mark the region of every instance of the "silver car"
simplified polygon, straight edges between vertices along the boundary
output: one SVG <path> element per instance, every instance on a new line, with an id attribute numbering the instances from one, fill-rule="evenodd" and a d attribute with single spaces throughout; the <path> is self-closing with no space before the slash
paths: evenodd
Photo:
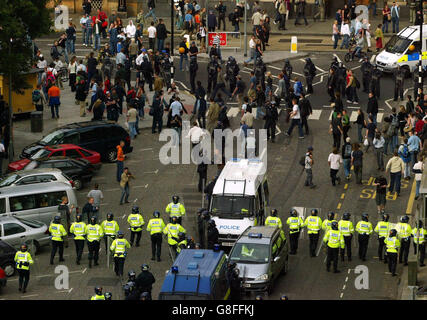
<path id="1" fill-rule="evenodd" d="M 20 245 L 24 243 L 28 244 L 30 251 L 32 248 L 34 253 L 37 253 L 42 246 L 49 245 L 50 241 L 50 237 L 47 225 L 39 221 L 20 218 L 12 217 L 0 217 L 0 239 L 17 249 L 19 249 Z"/>
<path id="2" fill-rule="evenodd" d="M 230 262 L 235 262 L 239 271 L 239 276 L 242 280 L 243 290 L 247 292 L 267 292 L 269 295 L 272 291 L 274 282 L 280 274 L 285 274 L 288 269 L 288 243 L 282 230 L 276 227 L 266 226 L 254 226 L 246 229 L 235 243 L 230 253 L 229 258 Z"/>
<path id="3" fill-rule="evenodd" d="M 17 171 L 4 176 L 0 179 L 0 188 L 10 187 L 20 185 L 26 185 L 30 184 L 52 182 L 52 181 L 59 182 L 63 182 L 68 184 L 74 187 L 72 180 L 64 174 L 60 169 L 52 168 L 45 168 L 41 169 L 24 170 Z"/>

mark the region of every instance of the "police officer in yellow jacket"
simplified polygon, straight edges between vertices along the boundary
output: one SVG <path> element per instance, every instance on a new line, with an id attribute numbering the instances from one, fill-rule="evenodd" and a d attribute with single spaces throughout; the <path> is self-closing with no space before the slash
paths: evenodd
<path id="1" fill-rule="evenodd" d="M 417 252 L 417 246 L 419 247 L 419 251 L 420 255 L 419 254 L 420 261 L 420 265 L 421 267 L 425 266 L 424 262 L 425 256 L 425 250 L 426 252 L 425 244 L 427 240 L 427 230 L 423 228 L 423 224 L 422 220 L 419 220 L 418 223 L 415 228 L 412 229 L 412 235 L 414 239 L 414 253 L 416 256 Z"/>
<path id="2" fill-rule="evenodd" d="M 291 255 L 295 255 L 297 253 L 299 236 L 300 236 L 300 232 L 304 225 L 304 223 L 301 217 L 298 217 L 298 212 L 294 209 L 293 208 L 290 212 L 290 216 L 287 220 L 286 222 L 288 226 L 289 230 L 290 248 L 290 253 Z"/>
<path id="3" fill-rule="evenodd" d="M 139 245 L 142 233 L 142 227 L 145 223 L 143 217 L 140 213 L 139 208 L 138 206 L 133 206 L 132 211 L 132 212 L 128 217 L 127 222 L 129 223 L 131 232 L 130 245 L 133 246 L 135 237 L 136 235 L 136 247 L 139 247 Z"/>
<path id="4" fill-rule="evenodd" d="M 380 261 L 383 260 L 383 257 L 385 245 L 384 240 L 388 237 L 389 233 L 390 226 L 389 219 L 389 215 L 387 214 L 383 214 L 382 217 L 382 221 L 378 222 L 374 230 L 378 235 L 379 246 L 378 249 L 378 256 Z M 387 255 L 384 255 L 384 263 L 387 263 Z"/>
<path id="5" fill-rule="evenodd" d="M 389 233 L 389 235 L 385 240 L 384 242 L 386 246 L 386 248 L 389 272 L 393 275 L 391 276 L 396 276 L 397 256 L 397 251 L 400 246 L 400 242 L 398 238 L 397 237 L 397 233 L 396 229 L 391 229 Z"/>
<path id="6" fill-rule="evenodd" d="M 15 255 L 14 260 L 16 264 L 16 269 L 18 270 L 19 276 L 19 291 L 25 293 L 28 285 L 30 276 L 30 272 L 29 268 L 34 262 L 32 258 L 30 253 L 28 251 L 28 247 L 26 244 L 22 244 L 19 251 L 17 251 Z"/>
<path id="7" fill-rule="evenodd" d="M 326 268 L 329 273 L 330 270 L 331 262 L 333 262 L 334 273 L 338 273 L 340 272 L 337 267 L 338 266 L 338 262 L 339 248 L 344 249 L 345 245 L 344 238 L 342 234 L 338 229 L 338 222 L 334 220 L 331 224 L 331 229 L 327 231 L 326 235 L 324 237 L 323 241 L 327 246 L 327 257 Z"/>
<path id="8" fill-rule="evenodd" d="M 329 211 L 327 217 L 328 218 L 324 220 L 322 224 L 322 230 L 323 230 L 325 234 L 331 229 L 331 225 L 333 221 L 337 221 L 333 218 L 335 218 L 335 213 L 331 211 Z"/>
<path id="9" fill-rule="evenodd" d="M 150 232 L 152 249 L 152 258 L 150 259 L 154 261 L 156 256 L 157 256 L 157 261 L 161 262 L 161 253 L 162 237 L 163 231 L 165 227 L 165 224 L 162 218 L 160 218 L 160 212 L 158 211 L 154 211 L 153 214 L 153 218 L 149 220 L 147 227 L 147 231 Z"/>
<path id="10" fill-rule="evenodd" d="M 345 212 L 342 219 L 338 223 L 338 229 L 341 233 L 343 235 L 345 244 L 345 248 L 340 250 L 341 252 L 341 261 L 344 261 L 345 252 L 347 249 L 347 253 L 348 261 L 352 261 L 352 257 L 351 244 L 354 231 L 354 229 L 352 221 L 350 221 L 351 214 L 349 212 Z"/>
<path id="11" fill-rule="evenodd" d="M 311 216 L 307 217 L 304 223 L 304 226 L 307 227 L 310 242 L 309 247 L 310 257 L 316 257 L 316 250 L 319 238 L 319 235 L 322 224 L 322 222 L 321 218 L 317 216 L 319 210 L 315 209 L 311 209 Z"/>
<path id="12" fill-rule="evenodd" d="M 112 212 L 107 213 L 107 219 L 102 222 L 101 226 L 104 232 L 104 239 L 105 243 L 106 253 L 108 252 L 108 245 L 109 247 L 108 241 L 110 238 L 110 243 L 112 243 L 116 237 L 119 230 L 120 229 L 118 223 L 114 220 L 114 216 Z"/>
<path id="13" fill-rule="evenodd" d="M 86 226 L 86 234 L 88 243 L 89 255 L 88 253 L 89 264 L 89 268 L 93 267 L 92 266 L 92 260 L 94 260 L 94 264 L 95 266 L 99 265 L 98 262 L 99 257 L 100 241 L 104 234 L 102 227 L 98 224 L 97 223 L 97 219 L 94 215 L 90 218 L 90 222 L 91 223 Z"/>
<path id="14" fill-rule="evenodd" d="M 102 292 L 102 287 L 98 287 L 100 286 L 96 287 L 95 286 L 94 292 L 95 290 L 95 295 L 91 297 L 91 300 L 106 300 L 104 294 Z"/>
<path id="15" fill-rule="evenodd" d="M 187 247 L 187 243 L 186 234 L 182 232 L 181 231 L 178 235 L 178 242 L 176 250 L 177 254 L 178 255 L 181 251 L 181 250 L 186 248 Z"/>
<path id="16" fill-rule="evenodd" d="M 164 234 L 167 235 L 168 240 L 168 244 L 171 250 L 172 257 L 170 257 L 174 260 L 176 256 L 176 251 L 179 240 L 179 232 L 186 233 L 186 231 L 181 225 L 177 223 L 177 217 L 173 215 L 171 223 L 167 224 L 163 231 Z"/>
<path id="17" fill-rule="evenodd" d="M 406 267 L 408 264 L 408 258 L 410 247 L 410 239 L 412 231 L 412 230 L 408 222 L 409 222 L 409 218 L 407 215 L 403 215 L 400 220 L 401 222 L 396 225 L 397 235 L 397 236 L 401 243 L 399 255 L 399 263 L 402 263 L 403 260 Z"/>
<path id="18" fill-rule="evenodd" d="M 267 226 L 277 227 L 281 229 L 280 234 L 280 236 L 283 242 L 285 239 L 285 235 L 282 228 L 282 222 L 280 218 L 276 216 L 278 215 L 278 213 L 277 209 L 272 209 L 271 212 L 270 216 L 267 217 L 264 224 Z"/>
<path id="19" fill-rule="evenodd" d="M 109 249 L 113 252 L 114 256 L 114 270 L 116 274 L 116 275 L 121 277 L 123 276 L 123 272 L 125 260 L 127 253 L 127 249 L 129 249 L 130 245 L 128 241 L 124 238 L 124 234 L 122 231 L 118 231 L 117 236 L 117 237 L 112 243 Z"/>
<path id="20" fill-rule="evenodd" d="M 81 214 L 76 215 L 76 221 L 71 225 L 70 229 L 70 233 L 74 235 L 74 239 L 76 251 L 76 264 L 80 266 L 80 262 L 82 255 L 84 247 L 85 238 L 86 232 L 86 225 L 82 220 L 83 218 Z"/>
<path id="21" fill-rule="evenodd" d="M 52 250 L 51 251 L 50 264 L 53 265 L 53 261 L 56 254 L 56 251 L 59 250 L 59 261 L 61 262 L 65 261 L 63 258 L 63 250 L 64 246 L 63 239 L 67 234 L 67 232 L 61 223 L 61 219 L 60 216 L 55 216 L 53 222 L 50 224 L 49 228 L 49 232 L 51 235 Z"/>
<path id="22" fill-rule="evenodd" d="M 370 235 L 373 231 L 372 223 L 368 221 L 369 217 L 367 213 L 363 213 L 362 216 L 362 221 L 359 221 L 356 226 L 356 230 L 358 233 L 359 253 L 359 257 L 362 261 L 366 261 L 366 256 L 369 240 Z"/>
<path id="23" fill-rule="evenodd" d="M 179 202 L 179 196 L 174 195 L 172 198 L 172 202 L 167 205 L 165 212 L 170 215 L 170 223 L 173 216 L 176 216 L 178 224 L 182 224 L 182 217 L 185 215 L 186 211 L 184 206 L 180 203 Z"/>

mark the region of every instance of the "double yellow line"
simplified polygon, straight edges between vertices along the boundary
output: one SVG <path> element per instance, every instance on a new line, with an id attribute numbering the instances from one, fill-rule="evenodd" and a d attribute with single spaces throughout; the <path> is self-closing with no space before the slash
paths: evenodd
<path id="1" fill-rule="evenodd" d="M 408 202 L 406 212 L 408 215 L 412 214 L 414 199 L 415 201 L 416 185 L 416 184 L 415 177 L 412 186 L 411 191 Z"/>

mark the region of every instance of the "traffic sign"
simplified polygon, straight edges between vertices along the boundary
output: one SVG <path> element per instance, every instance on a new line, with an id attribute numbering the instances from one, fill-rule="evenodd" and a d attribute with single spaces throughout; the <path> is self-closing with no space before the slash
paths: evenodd
<path id="1" fill-rule="evenodd" d="M 226 46 L 227 44 L 227 34 L 225 33 L 209 33 L 208 36 L 208 44 L 209 46 L 213 46 L 213 42 L 214 36 L 219 35 L 220 42 L 220 46 Z"/>

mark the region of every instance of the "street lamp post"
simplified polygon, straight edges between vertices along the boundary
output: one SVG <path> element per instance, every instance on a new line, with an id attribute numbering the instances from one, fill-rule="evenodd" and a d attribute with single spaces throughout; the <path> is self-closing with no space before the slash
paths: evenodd
<path id="1" fill-rule="evenodd" d="M 8 153 L 9 157 L 9 161 L 13 161 L 13 146 L 12 125 L 12 118 L 13 114 L 12 103 L 12 72 L 10 68 L 9 70 L 8 80 L 9 84 L 8 88 L 9 102 L 9 120 L 8 118 L 9 126 L 9 148 Z M 10 40 L 9 47 L 9 55 L 10 57 L 12 53 L 11 49 L 13 41 L 12 37 Z"/>
<path id="2" fill-rule="evenodd" d="M 248 5 L 246 1 L 247 0 L 245 0 L 244 5 L 244 56 L 247 57 L 247 5 Z"/>
<path id="3" fill-rule="evenodd" d="M 171 55 L 170 53 L 171 58 L 173 56 L 174 46 L 174 13 L 175 15 L 174 8 L 174 0 L 171 0 L 171 44 L 170 51 Z"/>
<path id="4" fill-rule="evenodd" d="M 419 56 L 419 69 L 418 86 L 418 90 L 423 89 L 423 65 L 422 61 L 423 57 L 423 53 L 425 50 L 425 44 L 423 40 L 423 20 L 424 16 L 423 7 L 423 1 L 420 1 L 420 5 L 419 9 L 421 14 L 420 23 L 419 28 L 420 26 L 420 43 L 421 41 Z M 418 92 L 417 95 L 418 97 Z"/>

